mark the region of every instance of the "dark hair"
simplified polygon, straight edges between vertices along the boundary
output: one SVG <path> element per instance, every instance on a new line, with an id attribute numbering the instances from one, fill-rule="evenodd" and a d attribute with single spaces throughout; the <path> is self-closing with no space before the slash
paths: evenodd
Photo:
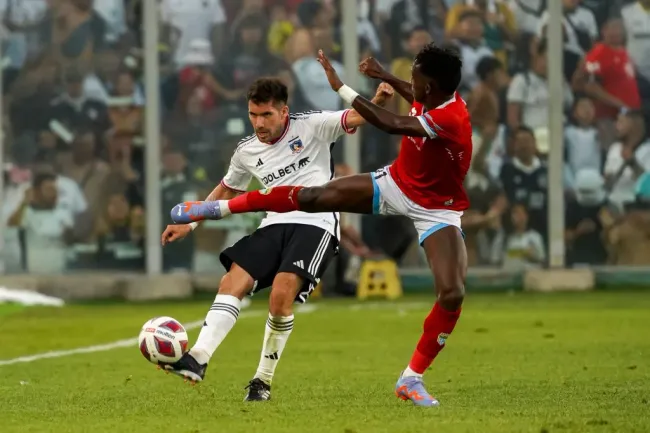
<path id="1" fill-rule="evenodd" d="M 279 78 L 270 78 L 258 78 L 250 87 L 247 94 L 247 100 L 257 104 L 269 103 L 270 102 L 286 104 L 288 100 L 288 88 Z"/>
<path id="2" fill-rule="evenodd" d="M 305 27 L 309 28 L 313 25 L 314 19 L 318 13 L 320 13 L 323 8 L 323 6 L 320 1 L 312 0 L 305 0 L 300 3 L 297 9 L 297 15 L 301 24 Z"/>
<path id="3" fill-rule="evenodd" d="M 520 126 L 516 128 L 513 132 L 513 135 L 515 135 L 519 133 L 526 133 L 530 135 L 534 138 L 536 137 L 533 129 L 528 126 L 524 125 L 520 125 Z"/>
<path id="4" fill-rule="evenodd" d="M 420 32 L 429 32 L 427 28 L 428 27 L 426 27 L 422 25 L 417 25 L 406 31 L 403 34 L 403 38 L 406 40 L 410 39 L 415 33 Z"/>
<path id="5" fill-rule="evenodd" d="M 45 182 L 50 181 L 55 182 L 56 180 L 56 175 L 51 173 L 40 173 L 35 175 L 32 181 L 32 187 L 35 189 L 39 189 Z"/>
<path id="6" fill-rule="evenodd" d="M 437 46 L 433 43 L 427 45 L 416 55 L 414 63 L 418 66 L 423 74 L 435 81 L 440 91 L 450 95 L 457 90 L 461 80 L 462 61 L 459 53 L 457 49 L 449 47 L 445 48 Z"/>
<path id="7" fill-rule="evenodd" d="M 500 69 L 503 69 L 503 65 L 501 61 L 495 57 L 488 56 L 482 58 L 479 62 L 476 67 L 476 73 L 480 79 L 482 81 L 486 80 L 491 73 Z"/>

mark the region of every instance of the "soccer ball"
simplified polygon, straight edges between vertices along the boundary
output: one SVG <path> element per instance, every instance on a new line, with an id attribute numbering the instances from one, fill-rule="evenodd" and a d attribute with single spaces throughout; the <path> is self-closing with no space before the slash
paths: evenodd
<path id="1" fill-rule="evenodd" d="M 170 364 L 178 361 L 187 350 L 188 342 L 188 337 L 185 329 L 178 321 L 170 317 L 157 317 L 151 319 L 144 324 L 138 338 L 138 342 L 141 353 L 148 361 L 159 365 Z"/>

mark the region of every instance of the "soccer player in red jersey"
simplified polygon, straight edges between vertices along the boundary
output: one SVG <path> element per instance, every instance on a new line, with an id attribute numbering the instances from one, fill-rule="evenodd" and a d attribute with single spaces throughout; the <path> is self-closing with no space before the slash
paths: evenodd
<path id="1" fill-rule="evenodd" d="M 411 83 L 402 81 L 384 71 L 374 59 L 366 59 L 359 68 L 369 77 L 381 79 L 394 87 L 412 106 L 410 116 L 400 116 L 377 106 L 343 84 L 326 57 L 319 51 L 319 58 L 332 88 L 369 123 L 390 134 L 404 135 L 397 160 L 390 166 L 369 174 L 361 174 L 339 178 L 319 187 L 281 186 L 247 193 L 227 201 L 179 204 L 172 211 L 172 217 L 176 223 L 189 223 L 198 219 L 220 219 L 231 214 L 261 211 L 284 212 L 296 211 L 313 212 L 344 212 L 406 215 L 413 220 L 435 278 L 436 302 L 424 322 L 422 334 L 408 365 L 402 373 L 396 385 L 396 396 L 420 406 L 438 406 L 439 402 L 424 387 L 422 376 L 444 346 L 460 315 L 467 267 L 467 254 L 461 230 L 461 216 L 469 204 L 462 184 L 470 166 L 472 151 L 470 118 L 464 102 L 456 91 L 460 82 L 462 63 L 458 53 L 430 44 L 421 50 L 413 62 Z"/>

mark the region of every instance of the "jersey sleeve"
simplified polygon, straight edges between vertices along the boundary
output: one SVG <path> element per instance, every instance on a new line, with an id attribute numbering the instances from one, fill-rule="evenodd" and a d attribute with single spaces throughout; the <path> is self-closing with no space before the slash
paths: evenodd
<path id="1" fill-rule="evenodd" d="M 221 182 L 221 185 L 233 191 L 241 193 L 246 192 L 249 185 L 252 179 L 252 175 L 246 167 L 243 160 L 243 155 L 236 150 L 230 162 L 228 170 Z"/>
<path id="2" fill-rule="evenodd" d="M 438 108 L 429 111 L 420 116 L 417 117 L 430 139 L 435 139 L 439 137 L 446 138 L 450 138 L 456 136 L 458 127 L 457 124 L 457 117 L 450 109 Z"/>
<path id="3" fill-rule="evenodd" d="M 328 142 L 334 142 L 340 137 L 346 134 L 352 134 L 356 132 L 356 128 L 350 128 L 347 124 L 347 118 L 351 110 L 347 109 L 348 110 L 334 111 L 324 111 L 310 114 L 307 118 L 307 120 L 312 127 L 317 138 L 322 139 Z"/>

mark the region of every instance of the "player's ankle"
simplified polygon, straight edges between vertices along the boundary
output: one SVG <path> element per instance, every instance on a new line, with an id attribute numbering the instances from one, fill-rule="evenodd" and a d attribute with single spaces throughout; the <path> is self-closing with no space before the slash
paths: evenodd
<path id="1" fill-rule="evenodd" d="M 209 354 L 204 350 L 200 348 L 194 347 L 190 349 L 189 354 L 201 365 L 206 364 L 209 362 L 210 358 Z"/>
<path id="2" fill-rule="evenodd" d="M 410 365 L 406 367 L 402 374 L 403 377 L 420 377 L 420 379 L 423 375 L 423 373 L 421 373 L 417 372 L 410 367 Z"/>

